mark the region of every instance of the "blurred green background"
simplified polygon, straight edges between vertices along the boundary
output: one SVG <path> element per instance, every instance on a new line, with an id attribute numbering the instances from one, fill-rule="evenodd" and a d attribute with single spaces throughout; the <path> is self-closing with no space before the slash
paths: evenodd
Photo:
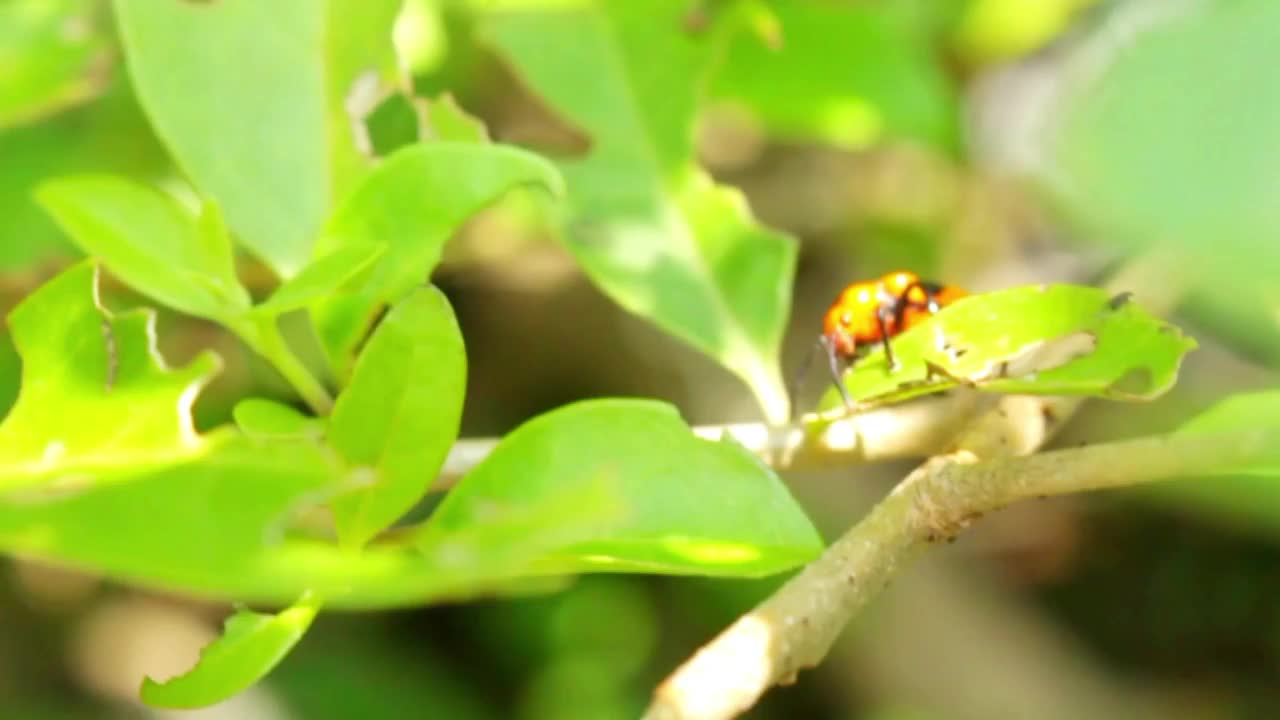
<path id="1" fill-rule="evenodd" d="M 758 217 L 802 242 L 784 364 L 789 373 L 812 344 L 822 311 L 845 283 L 900 267 L 978 291 L 1033 281 L 1099 282 L 1137 254 L 1168 253 L 1178 259 L 1168 280 L 1188 288 L 1175 319 L 1200 341 L 1173 393 L 1148 406 L 1089 404 L 1056 442 L 1066 446 L 1165 430 L 1231 392 L 1276 386 L 1280 350 L 1280 140 L 1280 5 L 1273 1 L 889 0 L 691 3 L 691 23 L 734 5 L 755 31 L 735 35 L 707 88 L 698 137 L 699 157 L 719 180 L 743 188 Z M 1268 479 L 1225 478 L 1028 504 L 996 514 L 904 576 L 848 631 L 825 665 L 766 697 L 749 717 L 899 720 L 1006 718 L 1267 718 L 1280 716 L 1280 493 Z M 779 582 L 593 576 L 557 594 L 379 614 L 323 614 L 308 637 L 264 683 L 199 718 L 634 718 L 664 674 Z M 477 218 L 452 242 L 435 280 L 456 308 L 471 359 L 463 436 L 499 435 L 537 412 L 586 396 L 631 395 L 669 399 L 695 424 L 752 418 L 754 403 L 727 371 L 604 299 L 548 235 L 540 204 L 517 193 Z M 0 312 L 75 259 L 73 249 L 30 197 L 36 182 L 93 169 L 169 184 L 177 175 L 131 92 L 108 5 L 94 0 L 0 0 Z M 212 636 L 227 608 L 143 592 L 11 558 L 0 562 L 0 719 L 178 717 L 136 705 L 137 679 L 182 668 Z M 577 137 L 539 104 L 504 61 L 478 41 L 474 10 L 466 4 L 408 0 L 396 36 L 420 95 L 450 92 L 499 139 L 553 152 L 574 150 Z M 228 366 L 196 407 L 201 426 L 216 426 L 247 391 L 288 397 L 261 362 L 209 324 L 162 312 L 160 346 L 174 364 L 213 347 Z M 912 466 L 907 462 L 786 477 L 827 538 L 834 538 Z M 392 98 L 369 119 L 376 147 L 395 147 L 413 130 L 406 106 Z M 17 393 L 18 359 L 0 337 L 0 409 Z M 268 289 L 271 274 L 246 260 L 241 272 L 250 288 Z M 114 308 L 140 302 L 116 286 L 107 298 Z"/>

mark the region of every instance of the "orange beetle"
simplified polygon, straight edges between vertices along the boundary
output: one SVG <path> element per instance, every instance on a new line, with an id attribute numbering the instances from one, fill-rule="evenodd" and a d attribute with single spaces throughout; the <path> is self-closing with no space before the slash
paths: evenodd
<path id="1" fill-rule="evenodd" d="M 827 357 L 832 378 L 840 392 L 847 407 L 852 408 L 853 403 L 841 379 L 842 370 L 854 361 L 870 345 L 880 343 L 884 349 L 890 370 L 899 367 L 890 345 L 890 339 L 918 324 L 932 314 L 966 295 L 963 289 L 922 281 L 914 272 L 898 271 L 887 274 L 876 280 L 859 282 L 847 286 L 828 310 L 824 318 L 823 332 L 819 342 Z"/>

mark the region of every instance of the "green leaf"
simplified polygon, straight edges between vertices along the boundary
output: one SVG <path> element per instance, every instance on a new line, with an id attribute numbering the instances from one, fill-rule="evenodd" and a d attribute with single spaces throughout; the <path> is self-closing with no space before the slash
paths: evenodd
<path id="1" fill-rule="evenodd" d="M 198 220 L 175 200 L 161 192 L 120 177 L 104 175 L 83 175 L 49 181 L 41 185 L 37 193 L 38 200 L 86 254 L 101 258 L 108 268 L 137 290 L 163 304 L 189 314 L 217 320 L 247 309 L 250 298 L 235 276 L 231 260 L 231 247 L 216 206 L 207 202 Z"/>
<path id="2" fill-rule="evenodd" d="M 18 392 L 20 379 L 20 362 L 11 337 L 8 333 L 2 333 L 0 337 L 0 417 L 7 413 L 16 400 Z"/>
<path id="3" fill-rule="evenodd" d="M 52 466 L 39 486 L 19 492 L 0 493 L 0 550 L 82 569 L 127 582 L 210 597 L 288 602 L 310 586 L 318 571 L 308 565 L 295 565 L 285 570 L 265 565 L 272 554 L 291 551 L 298 542 L 289 530 L 305 511 L 319 505 L 341 486 L 340 465 L 313 442 L 284 439 L 256 440 L 224 429 L 207 437 L 199 452 L 174 459 L 157 452 L 124 466 L 103 463 L 78 468 Z M 343 563 L 340 557 L 326 558 L 333 575 L 318 578 L 337 593 L 361 575 L 361 563 Z M 410 577 L 412 566 L 400 570 Z"/>
<path id="4" fill-rule="evenodd" d="M 0 549 L 168 589 L 236 595 L 263 593 L 266 587 L 294 597 L 308 586 L 296 576 L 280 584 L 254 570 L 262 552 L 280 541 L 294 513 L 323 501 L 341 482 L 338 462 L 315 442 L 257 441 L 224 429 L 200 437 L 192 426 L 190 407 L 218 364 L 216 356 L 204 353 L 184 369 L 166 370 L 154 347 L 153 314 L 140 311 L 112 317 L 95 305 L 95 269 L 87 262 L 67 270 L 27 297 L 8 319 L 24 366 L 19 400 L 0 426 Z"/>
<path id="5" fill-rule="evenodd" d="M 1187 254 L 1191 278 L 1229 304 L 1248 305 L 1254 288 L 1273 288 L 1280 255 L 1274 232 L 1280 224 L 1280 204 L 1275 201 L 1274 187 L 1280 186 L 1280 86 L 1269 71 L 1280 63 L 1280 47 L 1275 30 L 1280 24 L 1280 4 L 1266 0 L 1240 0 L 1236 2 L 1175 5 L 1153 16 L 1133 7 L 1143 18 L 1121 52 L 1096 52 L 1110 63 L 1089 65 L 1088 75 L 1070 86 L 1076 90 L 1060 104 L 1064 108 L 1044 178 L 1070 214 L 1088 227 L 1082 235 L 1103 238 L 1110 247 L 1175 249 Z"/>
<path id="6" fill-rule="evenodd" d="M 312 243 L 335 200 L 344 196 L 369 163 L 358 147 L 364 141 L 363 116 L 398 73 L 390 32 L 401 2 L 392 0 L 355 3 L 282 0 L 263 4 L 254 0 L 221 0 L 210 4 L 167 0 L 116 0 L 115 7 L 131 78 L 148 116 L 177 161 L 202 193 L 217 199 L 237 237 L 286 279 L 300 270 L 312 256 Z"/>
<path id="7" fill-rule="evenodd" d="M 441 596 L 457 597 L 509 588 L 522 589 L 521 583 L 545 581 L 556 576 L 547 574 L 546 562 L 586 539 L 611 534 L 623 527 L 626 519 L 626 501 L 613 478 L 599 477 L 551 488 L 535 497 L 516 503 L 498 501 L 484 505 L 482 521 L 447 529 L 431 524 L 418 528 L 413 535 L 417 547 L 442 582 Z"/>
<path id="8" fill-rule="evenodd" d="M 376 261 L 386 250 L 386 246 L 381 244 L 342 247 L 311 263 L 277 289 L 266 301 L 254 308 L 254 313 L 274 315 L 298 309 L 329 295 L 343 286 Z"/>
<path id="9" fill-rule="evenodd" d="M 1214 475 L 1194 477 L 1152 484 L 1132 491 L 1137 497 L 1187 512 L 1216 519 L 1234 529 L 1249 529 L 1280 540 L 1280 446 L 1272 445 L 1265 448 L 1270 456 L 1263 455 L 1246 464 L 1219 467 Z M 1254 436 L 1258 430 L 1280 430 L 1280 391 L 1272 390 L 1229 396 L 1179 427 L 1175 434 L 1211 434 L 1223 436 L 1223 442 L 1230 442 L 1230 435 Z"/>
<path id="10" fill-rule="evenodd" d="M 307 415 L 288 405 L 261 398 L 248 398 L 236 404 L 233 411 L 233 416 L 237 425 L 246 435 L 263 438 L 279 437 L 292 438 L 321 438 L 324 433 L 324 423 L 322 419 Z"/>
<path id="11" fill-rule="evenodd" d="M 695 437 L 671 406 L 651 401 L 614 399 L 581 402 L 544 414 L 513 431 L 445 497 L 422 531 L 421 543 L 424 548 L 489 522 L 492 517 L 522 516 L 536 525 L 538 514 L 521 511 L 530 506 L 547 507 L 543 501 L 550 493 L 565 500 L 555 517 L 571 515 L 576 491 L 601 497 L 599 482 L 615 489 L 623 505 L 621 518 L 611 525 L 588 527 L 559 540 L 561 547 L 535 563 L 540 572 L 628 571 L 753 576 L 782 571 L 812 559 L 823 548 L 819 536 L 776 475 L 742 447 L 730 441 L 712 442 Z"/>
<path id="12" fill-rule="evenodd" d="M 407 147 L 387 158 L 355 190 L 331 220 L 319 244 L 317 252 L 331 252 L 341 248 L 385 244 L 388 249 L 357 285 L 313 308 L 313 317 L 320 337 L 336 370 L 344 375 L 356 346 L 362 341 L 381 306 L 403 298 L 427 279 L 439 261 L 444 244 L 466 219 L 516 186 L 538 185 L 558 194 L 562 182 L 553 165 L 536 155 L 513 148 L 470 143 L 438 142 Z"/>
<path id="13" fill-rule="evenodd" d="M 1178 433 L 1188 434 L 1195 433 L 1251 433 L 1261 428 L 1272 428 L 1280 430 L 1280 390 L 1230 396 L 1192 419 L 1179 428 Z M 1221 472 L 1272 477 L 1280 475 L 1280 447 L 1275 447 L 1273 456 L 1259 458 L 1257 462 L 1244 466 L 1220 468 Z"/>
<path id="14" fill-rule="evenodd" d="M 958 108 L 952 91 L 924 35 L 910 32 L 891 17 L 898 11 L 883 4 L 815 3 L 778 3 L 771 7 L 781 30 L 781 46 L 771 47 L 755 34 L 740 32 L 730 38 L 726 58 L 711 78 L 710 91 L 712 98 L 749 109 L 773 135 L 794 140 L 820 141 L 851 149 L 861 149 L 890 137 L 907 137 L 950 149 L 958 140 Z"/>
<path id="15" fill-rule="evenodd" d="M 369 469 L 371 485 L 333 499 L 331 506 L 341 542 L 349 546 L 360 546 L 407 511 L 422 497 L 437 475 L 458 433 L 466 381 L 466 357 L 461 332 L 446 297 L 434 287 L 419 288 L 395 305 L 380 324 L 358 358 L 349 384 L 337 400 L 329 423 L 328 440 L 350 464 Z"/>
<path id="16" fill-rule="evenodd" d="M 190 409 L 200 388 L 207 383 L 220 365 L 217 356 L 203 352 L 188 367 L 170 370 L 163 365 L 154 346 L 154 314 L 145 310 L 112 317 L 96 304 L 96 270 L 88 261 L 67 270 L 26 298 L 8 317 L 14 343 L 24 363 L 18 401 L 0 426 L 0 495 L 56 481 L 74 486 L 97 481 L 91 474 L 107 471 L 126 471 L 145 464 L 181 461 L 206 451 L 205 444 L 192 425 Z"/>
<path id="17" fill-rule="evenodd" d="M 432 138 L 439 141 L 450 141 L 480 143 L 488 142 L 489 138 L 487 131 L 481 122 L 464 111 L 451 95 L 444 95 L 430 102 L 427 107 L 426 116 L 426 124 Z"/>
<path id="18" fill-rule="evenodd" d="M 268 615 L 240 609 L 227 619 L 221 636 L 203 649 L 196 666 L 186 673 L 161 683 L 145 677 L 141 690 L 141 699 L 149 706 L 167 708 L 195 708 L 214 704 L 245 690 L 270 672 L 303 636 L 320 608 L 320 602 L 308 595 L 276 615 Z"/>
<path id="19" fill-rule="evenodd" d="M 223 428 L 201 437 L 192 431 L 189 407 L 217 363 L 209 354 L 182 370 L 165 371 L 152 345 L 151 315 L 139 312 L 113 319 L 94 304 L 94 268 L 88 262 L 65 272 L 32 294 L 11 316 L 12 330 L 23 360 L 23 387 L 18 404 L 0 427 L 0 550 L 82 569 L 141 585 L 214 597 L 286 602 L 311 588 L 343 607 L 415 604 L 494 585 L 501 578 L 433 567 L 415 549 L 391 546 L 350 553 L 325 540 L 311 539 L 291 528 L 299 519 L 360 478 L 357 470 L 344 479 L 342 462 L 312 439 L 313 422 L 263 400 L 243 405 L 236 413 L 252 437 Z M 523 538 L 535 546 L 543 540 Z"/>
<path id="20" fill-rule="evenodd" d="M 0 69 L 0 128 L 31 122 L 96 96 L 110 79 L 110 42 L 104 24 L 96 18 L 96 4 L 79 0 L 8 0 L 0 5 Z"/>
<path id="21" fill-rule="evenodd" d="M 130 93 L 127 81 L 117 78 L 102 97 L 91 103 L 68 110 L 41 122 L 0 131 L 0 237 L 22 240 L 0 242 L 0 270 L 25 269 L 41 263 L 57 263 L 62 267 L 79 254 L 34 197 L 35 188 L 49 178 L 89 172 L 126 174 L 132 177 L 159 177 L 171 174 L 170 165 L 163 149 L 155 138 Z"/>
<path id="22" fill-rule="evenodd" d="M 1147 313 L 1125 296 L 1113 297 L 1098 288 L 1064 285 L 1021 287 L 963 298 L 931 319 L 892 339 L 892 349 L 902 367 L 890 372 L 883 352 L 878 350 L 859 360 L 845 376 L 845 384 L 854 400 L 870 404 L 896 401 L 965 384 L 993 392 L 1058 395 L 1097 395 L 1115 399 L 1142 400 L 1158 397 L 1173 385 L 1183 355 L 1197 345 L 1175 327 Z M 820 407 L 833 408 L 842 404 L 834 389 L 828 393 Z"/>
<path id="23" fill-rule="evenodd" d="M 681 0 L 629 1 L 589 2 L 544 11 L 507 3 L 512 9 L 494 12 L 484 25 L 489 38 L 504 52 L 531 87 L 555 109 L 591 136 L 590 154 L 560 163 L 568 186 L 570 207 L 564 240 L 593 281 L 624 308 L 641 315 L 720 362 L 748 383 L 771 420 L 786 421 L 787 399 L 776 362 L 789 307 L 796 248 L 790 239 L 756 225 L 740 193 L 717 185 L 695 164 L 692 138 L 698 86 L 714 57 L 707 37 L 695 38 L 679 29 L 689 5 Z"/>
<path id="24" fill-rule="evenodd" d="M 817 554 L 821 542 L 776 477 L 740 446 L 696 440 L 670 407 L 643 401 L 602 401 L 571 406 L 531 422 L 513 434 L 445 502 L 442 513 L 408 537 L 351 552 L 303 531 L 313 511 L 366 476 L 311 439 L 305 422 L 278 407 L 252 402 L 236 412 L 251 436 L 224 427 L 201 437 L 191 432 L 189 407 L 215 363 L 210 355 L 181 370 L 165 371 L 152 346 L 148 314 L 109 317 L 93 303 L 94 271 L 88 262 L 65 272 L 26 299 L 10 318 L 25 372 L 21 398 L 0 429 L 0 550 L 169 591 L 264 602 L 289 602 L 311 589 L 335 607 L 358 608 L 412 605 L 574 572 L 620 570 L 755 576 L 793 566 Z M 387 337 L 399 337 L 398 319 L 423 298 L 440 301 L 434 291 L 422 290 L 392 312 Z M 376 334 L 367 357 L 380 363 L 391 359 Z M 388 432 L 398 443 L 407 433 L 396 420 Z M 458 557 L 488 559 L 458 565 Z"/>

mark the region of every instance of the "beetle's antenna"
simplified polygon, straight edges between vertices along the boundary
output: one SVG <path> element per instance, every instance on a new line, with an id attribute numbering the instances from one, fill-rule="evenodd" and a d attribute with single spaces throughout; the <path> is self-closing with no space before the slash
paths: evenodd
<path id="1" fill-rule="evenodd" d="M 821 351 L 825 351 L 830 347 L 825 336 L 820 336 L 805 356 L 793 377 L 788 389 L 791 400 L 791 418 L 793 422 L 801 415 L 798 408 L 799 394 L 805 379 L 810 370 L 815 356 Z"/>

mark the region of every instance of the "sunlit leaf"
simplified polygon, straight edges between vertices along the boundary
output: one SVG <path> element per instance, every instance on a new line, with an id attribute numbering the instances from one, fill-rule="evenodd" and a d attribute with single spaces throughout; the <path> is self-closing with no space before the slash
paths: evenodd
<path id="1" fill-rule="evenodd" d="M 398 73 L 390 32 L 401 3 L 397 0 L 354 3 L 287 0 L 265 3 L 254 0 L 221 0 L 209 3 L 162 0 L 117 0 L 115 8 L 134 86 L 157 132 L 201 192 L 218 200 L 238 238 L 287 279 L 312 258 L 312 244 L 330 208 L 358 179 L 370 160 L 359 147 L 364 140 L 361 110 L 371 110 L 381 91 Z"/>
<path id="2" fill-rule="evenodd" d="M 95 304 L 95 268 L 86 262 L 64 272 L 28 297 L 9 317 L 24 367 L 19 400 L 0 426 L 0 549 L 159 587 L 224 595 L 257 595 L 276 584 L 254 575 L 260 553 L 281 541 L 296 513 L 325 499 L 341 482 L 338 463 L 315 442 L 284 440 L 260 443 L 225 428 L 201 437 L 193 430 L 189 407 L 216 367 L 216 357 L 206 353 L 183 369 L 166 370 L 153 346 L 152 314 L 140 311 L 112 318 Z M 296 577 L 281 590 L 295 597 L 308 586 Z"/>
<path id="3" fill-rule="evenodd" d="M 1114 297 L 1097 288 L 1063 285 L 1021 287 L 968 297 L 942 310 L 937 316 L 892 339 L 892 347 L 901 367 L 891 372 L 882 351 L 877 350 L 860 359 L 845 376 L 846 386 L 855 401 L 871 403 L 888 402 L 947 389 L 962 384 L 993 392 L 1059 395 L 1096 395 L 1118 399 L 1153 399 L 1174 384 L 1182 356 L 1196 345 L 1173 326 L 1141 309 L 1140 298 Z M 823 399 L 822 408 L 839 407 L 842 401 L 834 389 Z"/>
<path id="4" fill-rule="evenodd" d="M 164 193 L 117 176 L 89 175 L 55 179 L 42 184 L 37 194 L 40 202 L 87 254 L 100 258 L 108 268 L 136 289 L 162 303 L 183 312 L 212 319 L 231 316 L 248 308 L 249 296 L 233 274 L 231 244 L 216 205 L 207 203 L 199 219 Z"/>
<path id="5" fill-rule="evenodd" d="M 505 2 L 485 19 L 484 32 L 512 63 L 531 87 L 571 124 L 590 135 L 589 154 L 562 161 L 570 205 L 563 239 L 594 282 L 623 307 L 646 318 L 719 361 L 749 384 L 770 419 L 785 420 L 788 402 L 778 370 L 779 345 L 789 308 L 795 249 L 792 241 L 755 223 L 741 194 L 715 184 L 694 161 L 693 126 L 700 86 L 714 59 L 712 39 L 682 30 L 688 3 L 676 0 L 626 2 L 587 2 L 549 9 Z"/>
<path id="6" fill-rule="evenodd" d="M 460 108 L 452 96 L 446 95 L 429 102 L 427 110 L 426 123 L 432 138 L 436 140 L 479 143 L 488 141 L 488 134 L 483 124 Z"/>
<path id="7" fill-rule="evenodd" d="M 170 370 L 163 365 L 154 347 L 151 311 L 138 311 L 113 317 L 97 306 L 95 266 L 84 262 L 58 276 L 31 295 L 8 317 L 15 346 L 23 360 L 22 384 L 16 404 L 0 425 L 0 498 L 9 492 L 53 483 L 75 487 L 97 481 L 97 473 L 107 470 L 127 472 L 136 466 L 177 461 L 200 455 L 206 448 L 191 424 L 190 409 L 197 393 L 217 369 L 219 360 L 210 353 L 201 354 L 188 367 Z"/>
<path id="8" fill-rule="evenodd" d="M 571 406 L 530 422 L 512 435 L 458 487 L 427 525 L 353 554 L 308 521 L 323 504 L 359 485 L 367 471 L 344 462 L 315 440 L 315 422 L 277 405 L 255 400 L 237 409 L 246 434 L 224 427 L 200 437 L 190 429 L 189 405 L 216 363 L 209 356 L 182 370 L 165 371 L 151 348 L 147 313 L 112 318 L 94 304 L 94 268 L 87 263 L 66 272 L 29 297 L 10 318 L 25 372 L 21 398 L 0 429 L 0 550 L 91 571 L 126 582 L 224 599 L 287 603 L 311 589 L 336 608 L 402 606 L 508 588 L 513 583 L 578 572 L 619 570 L 755 576 L 792 567 L 819 552 L 820 540 L 776 476 L 738 445 L 697 440 L 669 406 L 643 401 L 600 401 Z M 425 400 L 409 382 L 423 381 L 413 353 L 397 354 L 402 342 L 437 336 L 448 342 L 423 344 L 439 353 L 457 342 L 456 330 L 437 292 L 422 290 L 400 305 L 371 342 L 368 370 L 357 371 L 352 407 L 368 408 L 399 386 L 409 407 L 420 411 Z M 344 453 L 391 451 L 375 467 L 404 472 L 419 493 L 440 463 L 425 456 L 447 447 L 446 413 L 389 419 L 383 438 L 344 424 L 379 416 L 335 417 Z M 438 395 L 461 394 L 461 384 L 444 381 Z M 438 443 L 411 446 L 439 430 Z M 381 513 L 389 507 L 380 496 L 371 506 Z M 489 559 L 458 564 L 458 557 Z"/>
<path id="9" fill-rule="evenodd" d="M 777 19 L 780 41 L 773 47 L 755 33 L 739 32 L 731 37 L 726 58 L 711 77 L 710 97 L 748 109 L 771 134 L 788 139 L 821 141 L 849 148 L 863 148 L 888 138 L 908 137 L 946 148 L 957 143 L 958 107 L 925 36 L 911 33 L 890 17 L 896 11 L 887 4 L 826 3 L 777 3 L 771 7 Z"/>
<path id="10" fill-rule="evenodd" d="M 1033 3 L 1027 3 L 1020 0 L 975 0 L 968 2 L 956 24 L 954 41 L 958 49 L 970 60 L 988 62 L 1007 60 L 1040 48 L 1068 29 L 1078 13 L 1095 4 L 1098 0 L 1043 0 Z"/>
<path id="11" fill-rule="evenodd" d="M 627 516 L 626 503 L 616 482 L 605 476 L 559 487 L 520 502 L 502 502 L 498 499 L 484 507 L 483 520 L 445 529 L 440 525 L 430 523 L 415 531 L 415 540 L 422 555 L 442 580 L 441 596 L 457 597 L 509 587 L 510 583 L 543 577 L 549 561 L 587 539 L 609 534 L 624 526 Z M 582 569 L 570 566 L 550 571 L 572 572 Z"/>
<path id="12" fill-rule="evenodd" d="M 370 486 L 359 488 L 330 502 L 342 543 L 359 547 L 414 505 L 434 480 L 458 432 L 466 379 L 466 360 L 462 336 L 446 297 L 433 287 L 419 288 L 395 305 L 379 325 L 358 358 L 350 382 L 338 398 L 329 422 L 328 441 L 353 465 L 368 468 Z"/>
<path id="13" fill-rule="evenodd" d="M 268 615 L 240 609 L 227 619 L 221 636 L 203 649 L 196 666 L 182 675 L 159 683 L 147 677 L 141 689 L 141 700 L 154 707 L 177 708 L 193 708 L 211 705 L 247 689 L 273 669 L 301 638 L 310 625 L 320 607 L 318 600 L 308 596 L 275 615 Z"/>
<path id="14" fill-rule="evenodd" d="M 236 404 L 232 413 L 236 424 L 246 435 L 258 437 L 301 437 L 320 438 L 324 432 L 324 423 L 322 419 L 307 415 L 292 407 L 278 402 L 261 398 L 248 398 Z"/>
<path id="15" fill-rule="evenodd" d="M 357 187 L 328 224 L 316 252 L 326 253 L 345 248 L 385 244 L 388 248 L 359 283 L 313 307 L 313 317 L 321 339 L 335 368 L 345 375 L 353 352 L 365 335 L 381 306 L 399 300 L 426 281 L 439 261 L 443 246 L 466 219 L 516 186 L 537 185 L 558 193 L 562 183 L 555 167 L 535 154 L 513 148 L 464 142 L 438 142 L 407 147 L 387 158 Z"/>
<path id="16" fill-rule="evenodd" d="M 580 536 L 563 539 L 563 547 L 537 564 L 543 573 L 621 570 L 722 575 L 762 575 L 787 569 L 808 560 L 821 550 L 821 539 L 776 475 L 746 450 L 730 441 L 714 442 L 696 438 L 670 405 L 641 400 L 598 400 L 569 405 L 536 418 L 511 433 L 447 495 L 423 529 L 423 544 L 428 546 L 501 517 L 522 514 L 522 508 L 538 504 L 550 493 L 569 498 L 574 490 L 602 482 L 615 488 L 622 503 L 620 520 L 611 526 L 584 529 Z"/>
<path id="17" fill-rule="evenodd" d="M 377 260 L 387 249 L 381 244 L 342 247 L 307 265 L 295 276 L 288 280 L 265 301 L 253 309 L 256 314 L 277 314 L 301 308 L 333 293 Z"/>

